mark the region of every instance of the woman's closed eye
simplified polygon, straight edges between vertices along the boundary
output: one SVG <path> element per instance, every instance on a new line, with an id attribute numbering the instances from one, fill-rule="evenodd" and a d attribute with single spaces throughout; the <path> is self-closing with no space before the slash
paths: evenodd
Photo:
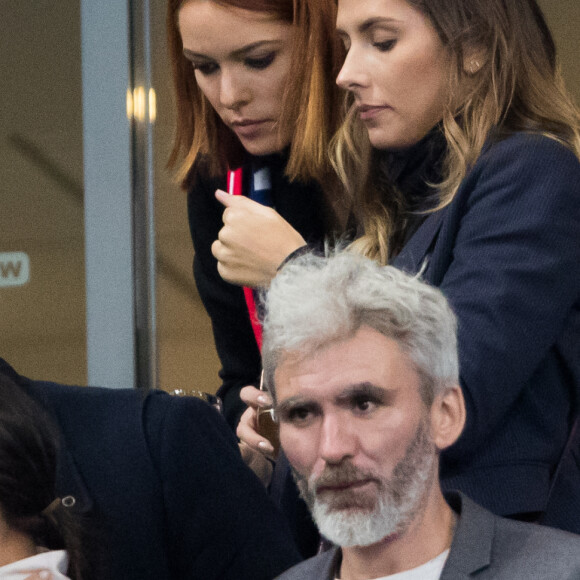
<path id="1" fill-rule="evenodd" d="M 262 70 L 268 68 L 273 62 L 276 56 L 276 52 L 271 52 L 263 56 L 257 57 L 246 57 L 244 60 L 245 65 L 250 68 L 257 70 Z"/>
<path id="2" fill-rule="evenodd" d="M 350 39 L 345 35 L 341 35 L 340 37 L 344 48 L 347 54 L 350 49 L 350 45 L 351 45 Z"/>
<path id="3" fill-rule="evenodd" d="M 219 69 L 219 64 L 212 62 L 195 62 L 191 61 L 192 66 L 194 70 L 200 73 L 205 76 L 208 76 L 218 71 Z"/>
<path id="4" fill-rule="evenodd" d="M 396 39 L 390 39 L 382 41 L 378 42 L 378 41 L 373 42 L 373 46 L 379 50 L 381 52 L 387 52 L 391 50 L 395 45 L 397 41 Z"/>

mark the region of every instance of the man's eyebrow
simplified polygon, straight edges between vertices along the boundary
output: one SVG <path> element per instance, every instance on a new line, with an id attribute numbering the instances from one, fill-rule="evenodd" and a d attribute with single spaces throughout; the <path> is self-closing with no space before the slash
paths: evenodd
<path id="1" fill-rule="evenodd" d="M 380 387 L 370 382 L 362 382 L 349 385 L 341 391 L 337 398 L 340 401 L 350 400 L 354 396 L 366 395 L 377 400 L 384 402 L 391 399 L 394 395 L 394 390 Z"/>
<path id="2" fill-rule="evenodd" d="M 395 389 L 387 389 L 376 385 L 370 382 L 366 381 L 365 382 L 355 383 L 348 385 L 337 395 L 335 400 L 340 404 L 346 403 L 352 400 L 353 397 L 364 395 L 384 403 L 391 401 L 395 395 Z M 276 405 L 275 410 L 277 415 L 282 416 L 287 413 L 294 407 L 298 406 L 315 407 L 319 406 L 317 401 L 297 395 L 281 402 Z"/>
<path id="3" fill-rule="evenodd" d="M 246 54 L 258 48 L 271 45 L 273 47 L 281 43 L 278 39 L 274 39 L 270 40 L 264 40 L 255 42 L 244 46 L 232 52 L 230 56 L 234 58 L 242 57 Z M 214 59 L 204 54 L 191 51 L 185 48 L 183 51 L 184 56 L 189 59 L 193 59 L 214 60 Z"/>
<path id="4" fill-rule="evenodd" d="M 275 407 L 276 414 L 280 415 L 285 413 L 289 411 L 293 407 L 297 405 L 308 405 L 313 403 L 309 400 L 299 395 L 296 396 L 291 397 L 277 404 Z"/>

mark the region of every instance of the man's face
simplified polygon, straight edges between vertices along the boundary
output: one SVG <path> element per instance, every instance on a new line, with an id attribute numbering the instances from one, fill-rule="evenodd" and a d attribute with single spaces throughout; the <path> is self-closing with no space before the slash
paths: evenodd
<path id="1" fill-rule="evenodd" d="M 430 435 L 429 413 L 420 397 L 420 380 L 411 363 L 394 341 L 367 327 L 363 327 L 350 339 L 336 343 L 306 358 L 285 358 L 276 370 L 275 377 L 281 444 L 292 466 L 298 485 L 323 535 L 340 546 L 369 545 L 395 534 L 402 534 L 415 519 L 436 476 L 436 451 Z"/>

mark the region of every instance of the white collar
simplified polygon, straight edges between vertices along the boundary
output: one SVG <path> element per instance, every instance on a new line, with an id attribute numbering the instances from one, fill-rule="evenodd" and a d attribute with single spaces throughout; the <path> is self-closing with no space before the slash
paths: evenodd
<path id="1" fill-rule="evenodd" d="M 57 550 L 53 551 L 44 551 L 30 557 L 0 567 L 0 580 L 23 580 L 29 575 L 35 572 L 47 572 L 51 573 L 50 580 L 70 580 L 66 573 L 68 566 L 68 556 L 65 550 Z"/>

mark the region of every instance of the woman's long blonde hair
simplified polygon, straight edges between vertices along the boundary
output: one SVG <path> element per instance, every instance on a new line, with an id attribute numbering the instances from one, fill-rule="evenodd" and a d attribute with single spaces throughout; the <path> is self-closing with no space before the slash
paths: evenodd
<path id="1" fill-rule="evenodd" d="M 449 95 L 465 94 L 461 103 L 450 103 L 442 121 L 442 129 L 447 145 L 441 182 L 436 185 L 439 202 L 437 210 L 450 203 L 467 172 L 477 159 L 485 142 L 492 132 L 499 138 L 517 131 L 540 133 L 555 139 L 571 149 L 580 159 L 580 116 L 577 108 L 567 93 L 557 64 L 555 44 L 542 13 L 535 0 L 405 0 L 428 18 L 453 56 L 449 79 Z M 349 96 L 346 105 L 349 111 L 331 146 L 333 165 L 346 188 L 361 232 L 353 247 L 358 251 L 383 263 L 387 262 L 392 251 L 391 239 L 400 227 L 404 200 L 393 184 L 387 192 L 376 187 L 376 151 L 371 147 L 366 130 L 356 115 Z M 471 73 L 468 60 L 475 51 L 480 69 Z"/>

